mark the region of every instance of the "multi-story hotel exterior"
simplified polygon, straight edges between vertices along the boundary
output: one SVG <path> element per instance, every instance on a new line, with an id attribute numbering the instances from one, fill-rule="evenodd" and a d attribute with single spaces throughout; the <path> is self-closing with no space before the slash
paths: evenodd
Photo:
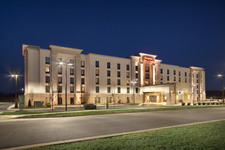
<path id="1" fill-rule="evenodd" d="M 179 104 L 182 102 L 188 104 L 192 104 L 198 101 L 205 100 L 205 72 L 203 68 L 197 67 L 192 67 L 186 68 L 173 65 L 163 64 L 162 60 L 156 59 L 156 55 L 141 53 L 124 58 L 88 53 L 90 54 L 80 54 L 84 50 L 50 45 L 48 49 L 43 49 L 38 46 L 23 45 L 22 52 L 24 57 L 25 69 L 24 77 L 25 85 L 25 105 L 27 106 L 29 100 L 33 106 L 35 101 L 43 101 L 44 105 L 53 103 L 55 105 L 65 104 L 65 93 L 67 93 L 67 104 L 98 103 L 104 104 L 108 101 L 110 103 L 140 103 L 163 104 Z"/>

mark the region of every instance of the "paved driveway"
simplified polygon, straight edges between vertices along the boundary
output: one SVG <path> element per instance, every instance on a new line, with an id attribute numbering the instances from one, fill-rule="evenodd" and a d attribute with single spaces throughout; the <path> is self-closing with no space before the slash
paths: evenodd
<path id="1" fill-rule="evenodd" d="M 150 112 L 128 113 L 119 114 L 103 115 L 82 116 L 76 117 L 49 118 L 35 119 L 20 119 L 4 120 L 0 121 L 0 148 L 5 148 L 19 146 L 42 143 L 50 142 L 73 139 L 94 136 L 102 135 L 125 132 L 156 128 L 177 125 L 207 121 L 221 119 L 225 119 L 225 108 L 208 108 L 192 109 L 176 110 L 154 111 Z"/>
<path id="2" fill-rule="evenodd" d="M 0 113 L 5 112 L 3 111 L 7 111 L 7 108 L 12 105 L 14 104 L 12 103 L 0 102 Z"/>

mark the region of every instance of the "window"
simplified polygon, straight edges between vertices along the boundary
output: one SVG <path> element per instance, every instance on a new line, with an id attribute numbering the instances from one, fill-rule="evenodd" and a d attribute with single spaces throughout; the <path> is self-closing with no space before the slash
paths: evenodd
<path id="1" fill-rule="evenodd" d="M 45 83 L 50 83 L 50 76 L 46 76 L 46 80 Z"/>
<path id="2" fill-rule="evenodd" d="M 96 61 L 95 64 L 96 67 L 99 67 L 99 61 Z"/>
<path id="3" fill-rule="evenodd" d="M 117 89 L 117 93 L 121 93 L 121 88 L 119 86 Z"/>
<path id="4" fill-rule="evenodd" d="M 74 78 L 71 77 L 70 80 L 70 84 L 74 84 Z"/>
<path id="5" fill-rule="evenodd" d="M 169 76 L 167 76 L 167 81 L 169 81 Z"/>
<path id="6" fill-rule="evenodd" d="M 135 71 L 138 71 L 138 66 L 135 66 Z"/>
<path id="7" fill-rule="evenodd" d="M 149 79 L 149 74 L 147 72 L 145 75 L 145 79 Z"/>
<path id="8" fill-rule="evenodd" d="M 198 79 L 197 78 L 196 83 L 198 83 Z"/>
<path id="9" fill-rule="evenodd" d="M 145 82 L 145 85 L 149 85 L 149 81 L 147 79 Z"/>
<path id="10" fill-rule="evenodd" d="M 50 73 L 50 67 L 46 66 L 45 69 L 45 73 Z"/>
<path id="11" fill-rule="evenodd" d="M 126 65 L 126 69 L 129 70 L 129 65 Z"/>
<path id="12" fill-rule="evenodd" d="M 45 64 L 50 64 L 50 57 L 45 57 Z"/>
<path id="13" fill-rule="evenodd" d="M 84 93 L 85 91 L 85 86 L 81 86 L 81 92 Z"/>
<path id="14" fill-rule="evenodd" d="M 60 66 L 58 69 L 58 74 L 62 74 L 62 68 Z"/>
<path id="15" fill-rule="evenodd" d="M 130 80 L 126 80 L 127 86 L 131 85 L 130 84 Z"/>
<path id="16" fill-rule="evenodd" d="M 96 86 L 96 93 L 99 93 L 99 88 L 100 87 Z"/>
<path id="17" fill-rule="evenodd" d="M 72 68 L 70 68 L 70 75 L 74 75 L 74 69 Z"/>
<path id="18" fill-rule="evenodd" d="M 95 74 L 96 72 L 96 76 L 99 76 L 99 69 L 96 69 Z"/>
<path id="19" fill-rule="evenodd" d="M 174 81 L 176 81 L 176 77 L 174 75 Z"/>
<path id="20" fill-rule="evenodd" d="M 58 86 L 58 93 L 62 93 L 62 86 Z"/>
<path id="21" fill-rule="evenodd" d="M 161 74 L 163 74 L 163 69 L 160 69 Z"/>
<path id="22" fill-rule="evenodd" d="M 130 93 L 130 89 L 131 88 L 127 87 L 127 93 Z"/>
<path id="23" fill-rule="evenodd" d="M 110 75 L 110 70 L 107 71 L 107 76 L 110 77 L 111 73 Z"/>
<path id="24" fill-rule="evenodd" d="M 140 89 L 136 88 L 136 93 L 139 93 L 139 90 Z"/>
<path id="25" fill-rule="evenodd" d="M 81 78 L 81 84 L 85 84 L 85 78 Z"/>
<path id="26" fill-rule="evenodd" d="M 138 73 L 135 73 L 135 77 L 138 78 Z"/>
<path id="27" fill-rule="evenodd" d="M 110 85 L 111 83 L 111 79 L 108 78 L 107 81 L 107 85 Z"/>
<path id="28" fill-rule="evenodd" d="M 109 87 L 107 87 L 107 93 L 111 93 L 111 88 Z"/>
<path id="29" fill-rule="evenodd" d="M 85 67 L 85 61 L 81 61 L 81 67 Z"/>
<path id="30" fill-rule="evenodd" d="M 62 82 L 62 77 L 58 77 L 58 83 L 61 84 Z"/>
<path id="31" fill-rule="evenodd" d="M 82 69 L 81 72 L 81 76 L 85 76 L 85 70 Z"/>
<path id="32" fill-rule="evenodd" d="M 49 86 L 45 86 L 45 92 L 48 93 L 50 92 L 50 86 L 48 85 Z"/>
<path id="33" fill-rule="evenodd" d="M 117 67 L 117 69 L 120 70 L 120 64 L 118 62 Z"/>
<path id="34" fill-rule="evenodd" d="M 169 69 L 167 69 L 167 74 L 169 74 Z"/>
<path id="35" fill-rule="evenodd" d="M 120 71 L 117 71 L 117 77 L 120 77 Z"/>
<path id="36" fill-rule="evenodd" d="M 145 72 L 149 72 L 149 66 L 145 66 Z"/>
<path id="37" fill-rule="evenodd" d="M 74 98 L 72 96 L 70 99 L 70 104 L 74 104 Z"/>
<path id="38" fill-rule="evenodd" d="M 198 74 L 196 74 L 196 78 L 198 78 Z"/>
<path id="39" fill-rule="evenodd" d="M 176 75 L 176 70 L 174 70 L 174 75 Z"/>
<path id="40" fill-rule="evenodd" d="M 160 79 L 163 80 L 163 75 L 162 76 L 161 74 Z"/>
<path id="41" fill-rule="evenodd" d="M 185 78 L 185 82 L 187 82 L 187 78 Z"/>
<path id="42" fill-rule="evenodd" d="M 96 78 L 96 84 L 99 84 L 99 78 Z"/>
<path id="43" fill-rule="evenodd" d="M 126 74 L 127 79 L 128 78 L 130 77 L 130 73 L 128 71 Z"/>
<path id="44" fill-rule="evenodd" d="M 187 76 L 187 72 L 185 72 L 185 78 Z"/>
<path id="45" fill-rule="evenodd" d="M 181 77 L 179 77 L 179 82 L 181 82 Z"/>
<path id="46" fill-rule="evenodd" d="M 111 67 L 110 62 L 107 62 L 107 68 L 110 69 Z"/>
<path id="47" fill-rule="evenodd" d="M 179 70 L 179 76 L 181 76 L 181 72 Z"/>
<path id="48" fill-rule="evenodd" d="M 120 85 L 121 83 L 119 78 L 117 81 L 117 85 Z"/>
<path id="49" fill-rule="evenodd" d="M 70 86 L 70 93 L 74 93 L 74 86 Z"/>

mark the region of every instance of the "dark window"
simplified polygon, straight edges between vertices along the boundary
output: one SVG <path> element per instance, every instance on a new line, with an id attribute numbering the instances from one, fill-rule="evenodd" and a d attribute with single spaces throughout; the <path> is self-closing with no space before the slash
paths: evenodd
<path id="1" fill-rule="evenodd" d="M 131 88 L 127 87 L 127 93 L 130 93 L 130 89 Z"/>
<path id="2" fill-rule="evenodd" d="M 138 73 L 135 73 L 135 77 L 138 78 Z"/>
<path id="3" fill-rule="evenodd" d="M 50 83 L 50 76 L 46 76 L 46 83 Z"/>
<path id="4" fill-rule="evenodd" d="M 111 75 L 110 70 L 107 71 L 107 76 L 110 77 Z"/>
<path id="5" fill-rule="evenodd" d="M 70 75 L 74 75 L 74 69 L 72 68 L 70 68 Z"/>
<path id="6" fill-rule="evenodd" d="M 107 62 L 107 67 L 108 69 L 111 68 L 110 62 Z"/>
<path id="7" fill-rule="evenodd" d="M 70 86 L 70 93 L 74 93 L 74 86 Z"/>
<path id="8" fill-rule="evenodd" d="M 99 61 L 96 61 L 95 64 L 96 67 L 99 67 Z"/>
<path id="9" fill-rule="evenodd" d="M 118 62 L 117 66 L 117 69 L 120 69 L 120 64 Z"/>
<path id="10" fill-rule="evenodd" d="M 74 78 L 70 78 L 70 84 L 74 84 Z"/>
<path id="11" fill-rule="evenodd" d="M 185 72 L 185 78 L 187 76 L 187 72 Z"/>
<path id="12" fill-rule="evenodd" d="M 58 69 L 58 74 L 62 74 L 62 68 L 60 66 Z"/>
<path id="13" fill-rule="evenodd" d="M 198 84 L 198 79 L 196 81 Z"/>
<path id="14" fill-rule="evenodd" d="M 62 86 L 58 86 L 58 92 L 61 93 L 62 93 Z"/>
<path id="15" fill-rule="evenodd" d="M 85 84 L 85 78 L 81 78 L 81 84 Z"/>
<path id="16" fill-rule="evenodd" d="M 74 104 L 74 98 L 71 97 L 70 100 L 70 104 Z"/>
<path id="17" fill-rule="evenodd" d="M 169 74 L 169 69 L 167 69 L 167 74 Z"/>
<path id="18" fill-rule="evenodd" d="M 111 83 L 111 79 L 108 78 L 107 81 L 107 85 L 110 85 Z"/>
<path id="19" fill-rule="evenodd" d="M 58 77 L 58 83 L 61 84 L 62 82 L 62 77 Z"/>
<path id="20" fill-rule="evenodd" d="M 82 69 L 81 72 L 81 76 L 85 76 L 85 70 Z"/>
<path id="21" fill-rule="evenodd" d="M 117 89 L 117 93 L 121 93 L 121 88 L 119 86 Z"/>
<path id="22" fill-rule="evenodd" d="M 179 70 L 179 76 L 181 76 L 181 72 Z"/>
<path id="23" fill-rule="evenodd" d="M 121 83 L 119 78 L 117 81 L 117 85 L 120 85 Z"/>
<path id="24" fill-rule="evenodd" d="M 120 71 L 117 72 L 117 77 L 120 77 Z"/>
<path id="25" fill-rule="evenodd" d="M 109 87 L 107 87 L 107 93 L 111 93 L 111 88 Z"/>
<path id="26" fill-rule="evenodd" d="M 96 78 L 96 84 L 99 84 L 99 78 Z"/>
<path id="27" fill-rule="evenodd" d="M 187 82 L 187 78 L 185 78 L 185 82 Z"/>
<path id="28" fill-rule="evenodd" d="M 163 69 L 160 70 L 161 74 L 163 74 Z"/>
<path id="29" fill-rule="evenodd" d="M 96 93 L 99 93 L 99 88 L 100 87 L 96 86 Z"/>
<path id="30" fill-rule="evenodd" d="M 50 92 L 50 86 L 48 85 L 49 86 L 45 86 L 45 92 L 48 93 Z"/>
<path id="31" fill-rule="evenodd" d="M 174 75 L 174 81 L 176 81 L 176 77 Z"/>
<path id="32" fill-rule="evenodd" d="M 45 57 L 45 64 L 50 64 L 50 57 Z"/>
<path id="33" fill-rule="evenodd" d="M 129 70 L 129 65 L 126 65 L 126 69 Z"/>
<path id="34" fill-rule="evenodd" d="M 138 66 L 135 66 L 135 71 L 138 71 Z"/>
<path id="35" fill-rule="evenodd" d="M 145 72 L 149 72 L 149 66 L 145 66 Z"/>
<path id="36" fill-rule="evenodd" d="M 179 82 L 181 82 L 181 77 L 179 77 Z"/>
<path id="37" fill-rule="evenodd" d="M 176 70 L 174 70 L 174 75 L 176 75 Z"/>
<path id="38" fill-rule="evenodd" d="M 149 74 L 145 74 L 145 79 L 149 79 Z"/>
<path id="39" fill-rule="evenodd" d="M 140 89 L 136 88 L 136 93 L 139 93 L 139 90 Z"/>
<path id="40" fill-rule="evenodd" d="M 198 78 L 198 74 L 196 74 L 196 78 Z"/>
<path id="41" fill-rule="evenodd" d="M 169 76 L 167 76 L 167 81 L 169 81 Z"/>
<path id="42" fill-rule="evenodd" d="M 81 61 L 81 67 L 85 67 L 85 61 Z"/>

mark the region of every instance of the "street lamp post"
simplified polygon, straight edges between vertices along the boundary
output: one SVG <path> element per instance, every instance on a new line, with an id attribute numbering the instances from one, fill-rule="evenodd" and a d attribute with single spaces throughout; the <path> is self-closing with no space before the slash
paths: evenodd
<path id="1" fill-rule="evenodd" d="M 20 75 L 16 74 L 11 74 L 11 77 L 14 78 L 15 78 L 15 108 L 18 108 L 17 97 L 17 84 L 18 76 Z"/>
<path id="2" fill-rule="evenodd" d="M 224 105 L 224 76 L 225 75 L 221 74 L 216 75 L 220 78 L 222 78 L 222 93 L 223 103 Z"/>

